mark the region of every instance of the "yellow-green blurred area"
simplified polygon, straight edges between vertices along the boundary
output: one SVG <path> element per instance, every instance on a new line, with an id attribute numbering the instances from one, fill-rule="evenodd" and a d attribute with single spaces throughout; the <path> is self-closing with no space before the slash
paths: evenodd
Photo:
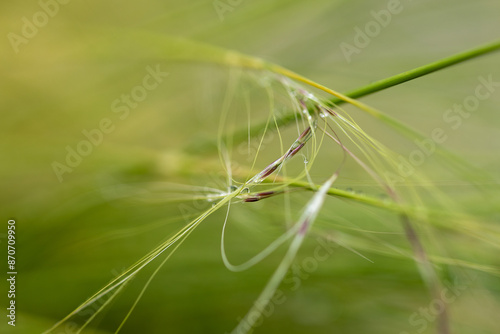
<path id="1" fill-rule="evenodd" d="M 16 219 L 16 260 L 17 264 L 16 327 L 7 325 L 8 285 L 2 280 L 0 333 L 42 333 L 79 306 L 85 300 L 212 204 L 196 198 L 207 187 L 227 191 L 227 174 L 216 149 L 219 134 L 235 158 L 235 179 L 260 170 L 282 154 L 298 135 L 295 122 L 261 137 L 261 132 L 251 132 L 249 138 L 226 135 L 266 121 L 271 109 L 281 115 L 289 111 L 291 100 L 268 72 L 235 68 L 213 62 L 212 54 L 182 49 L 181 38 L 258 57 L 280 65 L 337 91 L 345 92 L 500 38 L 500 2 L 496 0 L 306 1 L 289 0 L 97 2 L 70 1 L 66 4 L 44 0 L 0 3 L 1 50 L 0 73 L 1 223 L 0 232 L 2 258 L 6 258 L 7 219 Z M 471 218 L 470 229 L 453 228 L 449 221 L 433 226 L 416 222 L 439 276 L 455 297 L 448 303 L 452 333 L 499 334 L 500 293 L 498 241 L 480 237 L 488 233 L 476 229 L 482 225 L 497 231 L 500 218 L 498 179 L 500 143 L 500 52 L 474 59 L 361 99 L 429 137 L 437 127 L 447 136 L 442 145 L 482 171 L 473 176 L 452 172 L 431 154 L 419 168 L 450 204 Z M 438 310 L 419 273 L 396 213 L 343 199 L 330 197 L 280 289 L 280 299 L 268 306 L 253 333 L 435 333 Z M 119 333 L 229 333 L 247 313 L 286 251 L 284 246 L 250 270 L 237 273 L 227 270 L 221 259 L 220 240 L 225 209 L 210 216 L 189 236 L 155 277 Z M 285 203 L 280 197 L 254 203 L 236 203 L 229 216 L 226 245 L 229 260 L 242 263 L 281 235 L 313 194 L 308 191 L 294 191 Z M 164 255 L 142 270 L 105 309 L 94 318 L 93 304 L 53 333 L 77 333 L 80 325 L 93 318 L 81 333 L 114 333 Z M 420 147 L 393 129 L 352 106 L 343 107 L 366 132 L 405 158 Z M 368 173 L 348 159 L 335 187 L 387 200 Z M 309 177 L 319 184 L 340 166 L 341 150 L 326 139 Z M 463 105 L 485 79 L 493 81 L 488 95 L 464 115 L 447 113 L 456 104 Z M 375 28 L 362 47 L 355 47 L 359 32 Z M 398 10 L 379 24 L 380 12 L 397 5 Z M 300 156 L 288 166 L 290 174 L 304 166 Z M 358 50 L 346 57 L 345 43 Z M 178 183 L 201 188 L 179 188 Z M 427 197 L 422 205 L 435 205 Z M 409 184 L 419 191 L 423 184 Z M 252 157 L 260 151 L 254 167 Z M 2 277 L 8 271 L 4 260 Z"/>

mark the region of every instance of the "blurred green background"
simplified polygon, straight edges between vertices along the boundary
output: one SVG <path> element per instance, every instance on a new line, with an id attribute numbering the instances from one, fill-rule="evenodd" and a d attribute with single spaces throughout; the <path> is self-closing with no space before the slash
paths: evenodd
<path id="1" fill-rule="evenodd" d="M 387 9 L 389 1 L 175 1 L 125 3 L 116 1 L 55 3 L 49 1 L 1 2 L 1 26 L 0 98 L 2 102 L 1 141 L 1 249 L 5 251 L 8 218 L 17 219 L 17 327 L 7 326 L 5 316 L 0 324 L 1 333 L 41 333 L 73 310 L 88 297 L 185 224 L 183 213 L 199 212 L 207 203 L 187 201 L 182 205 L 162 200 L 169 182 L 224 188 L 224 174 L 216 153 L 193 150 L 198 144 L 215 139 L 231 70 L 214 64 L 168 61 L 169 50 L 138 42 L 135 33 L 182 37 L 260 57 L 293 70 L 324 85 L 343 92 L 500 38 L 500 2 L 455 0 L 400 1 L 400 12 L 348 62 L 341 50 L 341 43 L 353 44 L 358 29 L 375 20 L 372 13 Z M 435 321 L 415 325 L 408 318 L 422 307 L 429 307 L 431 300 L 412 260 L 397 254 L 382 242 L 409 250 L 396 218 L 385 212 L 329 198 L 317 224 L 327 231 L 345 231 L 346 243 L 363 248 L 373 263 L 339 246 L 298 282 L 296 273 L 289 275 L 281 287 L 285 299 L 254 333 L 434 333 Z M 225 212 L 211 216 L 193 233 L 159 273 L 121 332 L 126 333 L 229 333 L 248 310 L 283 255 L 284 248 L 251 270 L 234 274 L 225 268 L 220 257 L 220 233 Z M 500 88 L 493 92 L 455 131 L 442 119 L 445 111 L 474 93 L 480 76 L 500 81 L 500 54 L 491 54 L 362 99 L 427 135 L 437 126 L 448 129 L 444 146 L 491 173 L 498 174 Z M 500 333 L 500 284 L 496 276 L 468 270 L 464 277 L 476 277 L 459 283 L 468 286 L 450 306 L 452 327 L 456 333 Z M 230 217 L 234 228 L 228 232 L 228 250 L 231 260 L 241 263 L 282 233 L 286 215 L 278 200 L 235 209 Z M 497 224 L 500 220 L 498 199 L 480 196 L 458 178 L 444 174 L 432 179 L 462 208 Z M 494 249 L 457 233 L 435 235 L 449 256 L 498 268 L 500 263 Z M 113 333 L 154 266 L 133 280 L 124 293 L 84 332 Z M 54 160 L 64 164 L 68 146 L 74 149 L 85 137 L 82 131 L 96 129 L 104 118 L 111 120 L 113 129 L 60 181 L 53 169 Z M 399 140 L 395 132 L 358 111 L 346 108 L 367 132 L 404 155 L 414 149 L 411 142 Z M 112 104 L 139 85 L 152 68 L 169 73 L 126 115 Z M 338 186 L 376 193 L 368 177 L 358 170 L 351 170 Z M 307 263 L 319 243 L 313 235 L 301 249 L 297 265 Z M 257 121 L 265 120 L 266 98 L 256 96 L 251 109 Z M 262 152 L 265 159 L 275 158 L 278 147 L 270 144 Z M 303 206 L 311 194 L 294 194 L 292 202 Z M 247 117 L 243 107 L 231 107 L 232 117 Z M 2 308 L 5 313 L 7 287 L 2 279 Z M 135 184 L 154 181 L 159 192 Z M 77 333 L 71 328 L 62 328 L 55 333 Z M 26 27 L 35 17 L 40 27 Z M 43 10 L 53 12 L 44 24 Z"/>

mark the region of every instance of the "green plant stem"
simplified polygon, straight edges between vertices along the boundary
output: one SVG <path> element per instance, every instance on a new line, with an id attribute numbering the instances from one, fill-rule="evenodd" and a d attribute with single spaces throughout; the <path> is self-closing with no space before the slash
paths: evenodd
<path id="1" fill-rule="evenodd" d="M 360 98 L 371 94 L 406 82 L 423 76 L 454 65 L 480 56 L 500 49 L 500 40 L 473 49 L 450 56 L 420 67 L 380 80 L 363 87 L 345 93 L 345 95 L 351 98 Z M 329 100 L 333 103 L 338 104 L 346 102 L 336 98 Z"/>
<path id="2" fill-rule="evenodd" d="M 469 50 L 453 55 L 423 66 L 378 81 L 343 94 L 350 98 L 360 98 L 400 84 L 426 75 L 462 62 L 496 51 L 500 49 L 500 40 Z M 384 121 L 402 132 L 411 130 L 397 121 L 381 113 L 376 113 L 374 116 Z M 190 147 L 190 151 L 201 151 L 208 152 L 218 149 L 215 143 L 207 143 L 204 145 L 197 145 L 203 147 Z M 280 125 L 287 125 L 295 120 L 295 113 L 289 113 L 277 119 Z M 241 130 L 237 130 L 234 134 L 235 141 L 247 139 L 247 128 Z M 267 122 L 263 122 L 252 126 L 252 133 L 258 133 L 267 126 Z M 339 105 L 347 102 L 337 97 L 334 97 L 328 101 L 332 105 Z M 422 135 L 411 129 L 412 134 L 422 137 Z"/>
<path id="3" fill-rule="evenodd" d="M 348 191 L 336 188 L 330 188 L 327 192 L 328 195 L 334 196 L 347 199 L 353 200 L 359 203 L 363 203 L 371 206 L 390 210 L 399 213 L 403 213 L 411 210 L 410 208 L 401 206 L 394 202 L 389 200 L 385 201 L 374 197 L 355 193 L 351 191 Z M 296 187 L 313 191 L 318 191 L 320 187 L 319 185 L 311 185 L 307 182 L 294 180 L 287 180 L 288 184 L 293 187 Z"/>

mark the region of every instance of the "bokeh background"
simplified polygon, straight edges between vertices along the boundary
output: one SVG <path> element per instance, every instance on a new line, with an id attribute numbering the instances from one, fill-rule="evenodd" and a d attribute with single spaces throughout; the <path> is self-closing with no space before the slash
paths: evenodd
<path id="1" fill-rule="evenodd" d="M 248 83 L 231 87 L 231 69 L 216 64 L 168 59 L 173 50 L 139 40 L 138 35 L 181 37 L 259 57 L 288 68 L 336 90 L 343 92 L 494 40 L 500 37 L 500 2 L 495 0 L 400 1 L 401 11 L 348 62 L 341 50 L 341 43 L 353 44 L 357 29 L 374 20 L 372 12 L 387 9 L 388 1 L 249 1 L 132 1 L 70 2 L 64 4 L 47 1 L 1 2 L 0 7 L 1 46 L 0 77 L 1 215 L 4 222 L 0 231 L 2 253 L 5 249 L 7 218 L 17 220 L 17 327 L 7 326 L 5 316 L 0 324 L 1 333 L 42 333 L 78 306 L 83 301 L 183 225 L 186 217 L 207 207 L 200 201 L 171 202 L 166 182 L 224 187 L 224 172 L 216 152 L 204 143 L 216 139 L 224 98 L 228 89 L 235 88 L 235 95 L 244 100 L 238 92 L 256 90 L 258 74 L 242 73 Z M 396 218 L 388 213 L 329 198 L 318 222 L 328 231 L 344 231 L 345 243 L 359 247 L 373 263 L 342 247 L 335 247 L 331 255 L 302 277 L 290 274 L 282 285 L 284 300 L 254 333 L 433 333 L 435 321 L 415 325 L 408 318 L 431 300 L 412 260 L 383 247 L 385 243 L 408 250 Z M 155 278 L 121 333 L 225 333 L 231 331 L 254 301 L 283 254 L 283 249 L 251 270 L 236 274 L 225 269 L 220 256 L 220 232 L 225 212 L 217 213 L 205 222 L 187 240 Z M 448 127 L 442 118 L 446 110 L 473 93 L 480 76 L 500 81 L 500 54 L 490 54 L 362 99 L 427 135 L 437 126 Z M 457 130 L 448 129 L 445 147 L 490 173 L 498 175 L 500 167 L 499 107 L 500 91 L 498 87 Z M 475 277 L 458 283 L 467 287 L 450 306 L 452 327 L 456 333 L 499 333 L 500 287 L 498 276 L 468 269 L 463 277 Z M 272 202 L 234 211 L 227 249 L 232 260 L 240 263 L 282 233 L 288 210 Z M 459 177 L 442 172 L 431 179 L 460 207 L 498 225 L 500 220 L 498 199 L 478 194 Z M 497 268 L 500 264 L 494 249 L 456 233 L 435 233 L 436 243 L 446 255 Z M 64 163 L 68 146 L 74 149 L 84 137 L 82 131 L 96 129 L 104 117 L 112 120 L 113 130 L 60 182 L 53 169 L 54 161 Z M 133 280 L 129 287 L 85 332 L 113 333 L 155 265 Z M 158 68 L 169 75 L 125 116 L 113 111 L 113 102 L 141 83 L 149 68 Z M 397 133 L 358 111 L 346 108 L 366 131 L 403 155 L 415 148 L 411 142 L 400 140 Z M 356 169 L 347 172 L 338 187 L 377 193 L 368 177 Z M 54 14 L 33 31 L 25 30 L 30 36 L 14 47 L 12 33 L 22 36 L 23 26 L 46 7 Z M 252 114 L 256 121 L 265 120 L 266 97 L 252 93 Z M 318 244 L 314 236 L 302 247 L 297 265 L 311 257 Z M 261 151 L 265 159 L 276 156 L 276 137 Z M 242 102 L 229 109 L 233 117 L 247 118 Z M 295 194 L 292 203 L 305 204 L 310 194 Z M 7 287 L 2 279 L 2 308 L 5 313 Z M 326 165 L 316 176 L 321 180 L 331 168 Z M 73 328 L 62 328 L 55 333 L 77 333 Z"/>

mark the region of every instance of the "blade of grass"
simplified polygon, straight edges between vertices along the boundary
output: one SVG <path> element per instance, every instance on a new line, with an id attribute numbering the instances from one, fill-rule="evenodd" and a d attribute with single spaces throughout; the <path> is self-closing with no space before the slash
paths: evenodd
<path id="1" fill-rule="evenodd" d="M 406 82 L 426 75 L 437 71 L 489 53 L 500 49 L 500 40 L 490 43 L 462 52 L 456 54 L 439 60 L 396 75 L 374 82 L 370 84 L 348 92 L 344 94 L 351 98 L 360 98 L 377 92 Z M 333 99 L 329 101 L 333 104 L 343 103 L 343 101 L 339 99 Z"/>

